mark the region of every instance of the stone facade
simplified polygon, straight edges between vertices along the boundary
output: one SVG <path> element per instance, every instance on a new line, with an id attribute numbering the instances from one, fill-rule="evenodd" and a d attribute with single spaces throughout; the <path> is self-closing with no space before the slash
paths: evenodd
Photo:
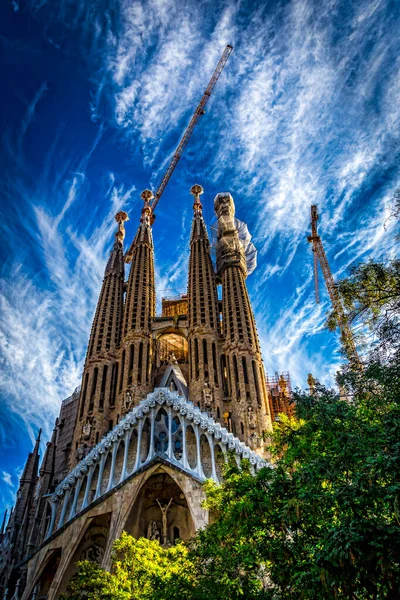
<path id="1" fill-rule="evenodd" d="M 208 524 L 209 516 L 201 505 L 204 495 L 202 484 L 209 477 L 220 483 L 222 466 L 231 452 L 238 462 L 246 457 L 255 471 L 266 464 L 263 454 L 263 437 L 270 428 L 275 408 L 284 404 L 274 403 L 267 387 L 255 322 L 246 285 L 247 270 L 246 257 L 235 224 L 235 208 L 231 194 L 218 194 L 215 200 L 218 229 L 215 269 L 210 254 L 210 244 L 200 202 L 201 185 L 190 189 L 195 198 L 191 237 L 187 296 L 164 301 L 162 316 L 155 316 L 154 254 L 152 233 L 151 192 L 143 192 L 144 205 L 138 230 L 128 251 L 124 256 L 124 223 L 128 217 L 122 210 L 116 216 L 118 229 L 106 268 L 90 336 L 80 389 L 64 402 L 39 470 L 39 441 L 29 457 L 22 477 L 15 508 L 0 536 L 0 597 L 10 600 L 56 599 L 66 587 L 75 570 L 76 560 L 89 557 L 109 569 L 112 543 L 124 529 L 136 536 L 146 536 L 168 546 L 178 538 L 188 540 L 198 528 Z M 131 262 L 129 277 L 125 284 L 125 262 Z M 222 285 L 222 301 L 218 300 L 217 286 Z"/>

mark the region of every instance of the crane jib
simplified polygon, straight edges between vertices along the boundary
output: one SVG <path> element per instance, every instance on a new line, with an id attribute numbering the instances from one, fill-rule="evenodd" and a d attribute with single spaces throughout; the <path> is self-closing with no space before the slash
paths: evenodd
<path id="1" fill-rule="evenodd" d="M 189 140 L 200 117 L 204 113 L 204 108 L 207 103 L 227 61 L 233 49 L 232 45 L 227 45 L 220 59 L 200 102 L 193 115 L 189 124 L 180 141 L 172 159 L 155 194 L 151 207 L 153 215 L 159 200 L 170 178 L 183 151 Z"/>

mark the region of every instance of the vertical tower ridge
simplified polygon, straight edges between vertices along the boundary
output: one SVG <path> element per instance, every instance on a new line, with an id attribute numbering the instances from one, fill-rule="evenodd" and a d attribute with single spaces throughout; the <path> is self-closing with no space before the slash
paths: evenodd
<path id="1" fill-rule="evenodd" d="M 116 369 L 117 351 L 120 345 L 123 308 L 124 278 L 124 262 L 123 243 L 125 235 L 124 223 L 128 220 L 127 212 L 119 211 L 115 217 L 118 227 L 115 237 L 115 241 L 106 266 L 101 290 L 92 326 L 82 379 L 77 421 L 75 428 L 71 458 L 72 463 L 79 461 L 109 428 L 110 409 L 115 405 L 115 388 L 112 375 Z"/>
<path id="2" fill-rule="evenodd" d="M 144 202 L 140 224 L 132 245 L 132 261 L 128 280 L 123 322 L 122 333 L 120 368 L 115 377 L 117 381 L 117 390 L 122 413 L 130 410 L 133 404 L 137 404 L 151 389 L 152 361 L 153 350 L 152 345 L 152 324 L 155 314 L 154 247 L 151 226 L 151 211 L 150 202 L 153 197 L 152 191 L 146 190 L 140 194 Z"/>
<path id="3" fill-rule="evenodd" d="M 228 193 L 220 193 L 215 197 L 214 206 L 218 221 L 218 240 L 216 252 L 217 260 L 217 272 L 222 282 L 222 309 L 223 337 L 221 361 L 222 365 L 224 393 L 232 408 L 227 414 L 234 432 L 253 448 L 261 448 L 264 432 L 272 427 L 269 402 L 265 376 L 255 320 L 246 284 L 247 268 L 245 254 L 235 224 L 235 206 L 232 196 Z"/>
<path id="4" fill-rule="evenodd" d="M 222 399 L 221 376 L 219 360 L 219 321 L 218 302 L 215 275 L 210 254 L 210 244 L 206 226 L 202 214 L 202 208 L 200 197 L 204 190 L 200 185 L 196 184 L 190 190 L 195 199 L 193 207 L 194 211 L 190 241 L 190 251 L 188 285 L 189 315 L 188 341 L 189 345 L 189 398 L 217 419 L 222 420 L 223 412 Z"/>

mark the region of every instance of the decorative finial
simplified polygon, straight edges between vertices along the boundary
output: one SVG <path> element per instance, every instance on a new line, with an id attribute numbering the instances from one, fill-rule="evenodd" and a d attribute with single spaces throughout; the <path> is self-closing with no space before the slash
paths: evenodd
<path id="1" fill-rule="evenodd" d="M 151 190 L 145 189 L 141 194 L 141 198 L 145 201 L 143 202 L 149 202 L 152 198 L 153 200 L 154 196 Z"/>
<path id="2" fill-rule="evenodd" d="M 42 429 L 41 427 L 38 432 L 38 435 L 36 441 L 37 442 L 39 443 L 41 439 Z"/>
<path id="3" fill-rule="evenodd" d="M 146 189 L 141 193 L 141 197 L 145 203 L 142 212 L 141 222 L 146 222 L 151 225 L 150 220 L 150 219 L 152 212 L 150 202 L 154 197 L 153 192 L 152 194 L 151 190 Z"/>
<path id="4" fill-rule="evenodd" d="M 130 219 L 125 211 L 119 211 L 115 216 L 115 220 L 117 221 L 118 225 L 118 230 L 116 234 L 116 238 L 118 242 L 122 245 L 124 240 L 125 234 L 124 222 L 125 222 Z"/>
<path id="5" fill-rule="evenodd" d="M 195 213 L 200 212 L 201 214 L 202 206 L 200 199 L 200 195 L 204 193 L 204 190 L 202 186 L 198 184 L 196 184 L 191 187 L 190 192 L 193 196 L 194 196 L 195 200 L 193 207 Z"/>

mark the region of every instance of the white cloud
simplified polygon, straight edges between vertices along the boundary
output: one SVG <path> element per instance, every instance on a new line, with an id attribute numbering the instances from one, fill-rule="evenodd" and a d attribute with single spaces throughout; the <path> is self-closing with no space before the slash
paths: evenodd
<path id="1" fill-rule="evenodd" d="M 8 410 L 22 418 L 32 442 L 39 427 L 44 427 L 44 438 L 49 436 L 62 399 L 69 395 L 80 382 L 81 371 L 92 320 L 100 289 L 107 257 L 112 245 L 116 225 L 113 218 L 116 212 L 123 207 L 128 210 L 134 186 L 128 188 L 116 184 L 112 175 L 103 200 L 108 210 L 95 226 L 77 232 L 72 225 L 71 209 L 82 203 L 87 193 L 85 173 L 68 177 L 56 192 L 49 190 L 54 208 L 51 213 L 44 205 L 31 204 L 30 208 L 36 220 L 35 224 L 30 217 L 22 225 L 22 236 L 28 241 L 30 236 L 35 239 L 34 247 L 40 264 L 44 265 L 45 271 L 33 278 L 21 261 L 11 266 L 12 277 L 0 279 L 0 352 L 2 367 L 0 378 L 0 391 Z"/>
<path id="2" fill-rule="evenodd" d="M 5 471 L 2 471 L 2 480 L 8 485 L 12 487 L 13 487 L 13 483 L 11 478 L 11 474 Z"/>

